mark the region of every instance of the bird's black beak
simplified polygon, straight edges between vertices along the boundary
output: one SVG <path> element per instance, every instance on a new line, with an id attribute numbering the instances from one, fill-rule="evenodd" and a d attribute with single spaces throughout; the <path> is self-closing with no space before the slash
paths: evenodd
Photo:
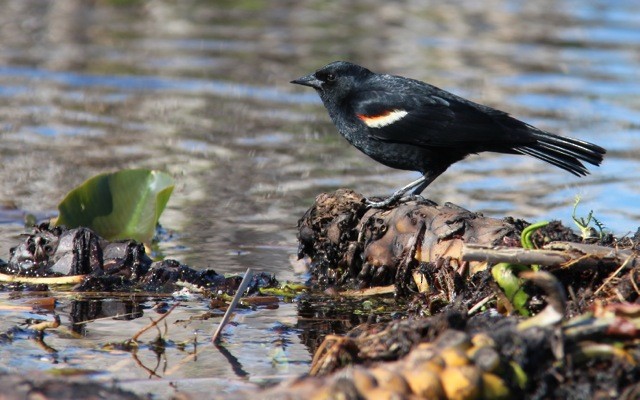
<path id="1" fill-rule="evenodd" d="M 301 85 L 311 87 L 318 90 L 322 89 L 323 82 L 322 81 L 317 79 L 314 74 L 310 74 L 302 77 L 292 81 L 290 83 Z"/>

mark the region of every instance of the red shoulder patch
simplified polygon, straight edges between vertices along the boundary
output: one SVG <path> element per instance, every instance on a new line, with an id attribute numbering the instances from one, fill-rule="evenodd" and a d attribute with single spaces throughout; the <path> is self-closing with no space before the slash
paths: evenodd
<path id="1" fill-rule="evenodd" d="M 406 116 L 408 112 L 404 110 L 395 109 L 393 110 L 389 110 L 379 114 L 373 115 L 356 114 L 357 117 L 366 124 L 369 128 L 380 128 L 389 125 L 398 121 Z"/>

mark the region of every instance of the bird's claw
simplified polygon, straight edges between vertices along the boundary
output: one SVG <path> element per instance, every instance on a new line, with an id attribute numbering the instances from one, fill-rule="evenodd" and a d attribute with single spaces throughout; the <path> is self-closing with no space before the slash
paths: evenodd
<path id="1" fill-rule="evenodd" d="M 392 196 L 390 197 L 378 202 L 367 199 L 365 199 L 365 204 L 368 208 L 372 208 L 379 209 L 386 208 L 390 206 L 395 204 L 401 198 L 396 198 Z"/>
<path id="2" fill-rule="evenodd" d="M 373 201 L 365 198 L 365 203 L 368 208 L 385 208 L 399 204 L 414 201 L 425 203 L 435 206 L 438 204 L 420 195 L 411 194 L 406 196 L 399 195 L 393 195 L 381 201 Z"/>

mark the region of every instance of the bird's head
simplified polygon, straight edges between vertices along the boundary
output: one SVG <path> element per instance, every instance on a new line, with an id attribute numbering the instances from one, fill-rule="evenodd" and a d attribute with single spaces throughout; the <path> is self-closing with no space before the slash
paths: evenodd
<path id="1" fill-rule="evenodd" d="M 331 63 L 312 73 L 292 81 L 291 83 L 312 87 L 316 90 L 325 104 L 330 103 L 338 103 L 349 95 L 356 86 L 358 82 L 372 74 L 372 72 L 365 68 L 355 64 L 343 61 L 337 61 Z"/>

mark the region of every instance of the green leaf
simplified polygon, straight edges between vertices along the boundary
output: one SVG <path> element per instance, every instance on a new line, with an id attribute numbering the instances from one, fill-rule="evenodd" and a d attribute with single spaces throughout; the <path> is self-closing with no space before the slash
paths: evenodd
<path id="1" fill-rule="evenodd" d="M 528 383 L 528 377 L 526 373 L 522 367 L 518 363 L 514 361 L 509 362 L 510 367 L 515 379 L 515 382 L 520 389 L 525 390 Z"/>
<path id="2" fill-rule="evenodd" d="M 521 238 L 521 244 L 524 249 L 534 249 L 535 247 L 531 237 L 537 230 L 542 228 L 548 225 L 550 223 L 547 221 L 542 221 L 530 225 L 522 231 Z M 532 269 L 537 272 L 541 267 L 538 265 L 532 265 Z"/>
<path id="3" fill-rule="evenodd" d="M 153 237 L 158 220 L 170 197 L 174 187 L 173 177 L 163 172 L 143 169 L 133 169 L 98 175 L 88 180 L 68 193 L 64 200 L 58 205 L 59 213 L 56 225 L 64 225 L 70 228 L 74 228 L 82 226 L 90 228 L 107 240 L 133 239 L 140 242 L 149 243 Z"/>
<path id="4" fill-rule="evenodd" d="M 531 238 L 534 232 L 548 225 L 550 223 L 547 221 L 542 221 L 530 225 L 523 230 L 521 236 L 521 244 L 524 249 L 533 249 L 536 248 Z"/>
<path id="5" fill-rule="evenodd" d="M 517 277 L 516 273 L 521 270 L 529 270 L 529 268 L 525 266 L 503 263 L 498 263 L 492 269 L 492 275 L 494 279 L 498 284 L 507 298 L 511 303 L 516 311 L 524 316 L 529 316 L 531 312 L 525 307 L 530 297 L 523 289 L 524 280 Z"/>

